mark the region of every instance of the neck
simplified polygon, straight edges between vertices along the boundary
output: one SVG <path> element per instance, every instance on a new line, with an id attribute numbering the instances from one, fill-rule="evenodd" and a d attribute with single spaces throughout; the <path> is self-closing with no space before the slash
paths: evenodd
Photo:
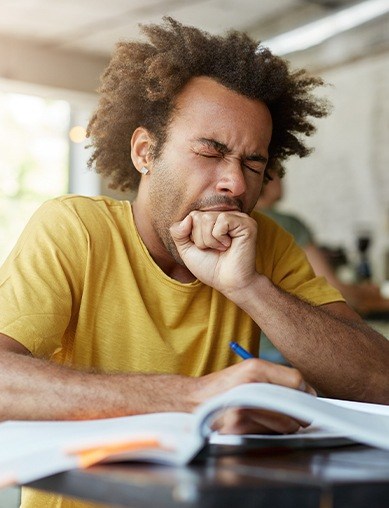
<path id="1" fill-rule="evenodd" d="M 189 283 L 196 279 L 184 264 L 177 262 L 165 246 L 162 240 L 156 232 L 152 224 L 151 217 L 147 206 L 144 206 L 137 197 L 132 204 L 132 208 L 135 224 L 139 234 L 149 253 L 155 262 L 164 273 L 173 279 L 183 283 Z"/>

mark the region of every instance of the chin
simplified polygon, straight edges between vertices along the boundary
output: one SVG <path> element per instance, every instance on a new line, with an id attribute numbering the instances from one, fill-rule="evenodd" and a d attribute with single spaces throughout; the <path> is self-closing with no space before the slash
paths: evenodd
<path id="1" fill-rule="evenodd" d="M 174 261 L 182 266 L 186 266 L 185 265 L 182 259 L 179 254 L 175 244 L 170 235 L 164 243 L 166 249 L 171 256 L 174 260 Z"/>

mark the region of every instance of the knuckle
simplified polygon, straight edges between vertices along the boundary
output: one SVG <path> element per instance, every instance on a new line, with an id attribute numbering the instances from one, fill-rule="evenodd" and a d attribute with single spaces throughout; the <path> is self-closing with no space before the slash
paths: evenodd
<path id="1" fill-rule="evenodd" d="M 219 229 L 224 227 L 227 223 L 228 225 L 228 217 L 225 212 L 220 212 L 215 219 L 213 217 L 212 224 Z"/>
<path id="2" fill-rule="evenodd" d="M 198 212 L 199 216 L 205 221 L 211 222 L 214 218 L 214 214 L 212 212 L 208 212 L 206 211 L 204 212 Z"/>
<path id="3" fill-rule="evenodd" d="M 193 227 L 194 226 L 198 225 L 200 219 L 199 212 L 197 211 L 191 211 L 189 215 L 191 216 L 192 220 Z"/>
<path id="4" fill-rule="evenodd" d="M 293 368 L 291 368 L 290 375 L 290 379 L 291 387 L 296 389 L 300 387 L 300 386 L 304 384 L 304 380 L 302 374 L 297 369 Z"/>
<path id="5" fill-rule="evenodd" d="M 246 382 L 253 382 L 258 381 L 258 377 L 262 377 L 261 373 L 261 369 L 262 365 L 259 359 L 254 358 L 250 358 L 241 363 L 244 373 Z"/>

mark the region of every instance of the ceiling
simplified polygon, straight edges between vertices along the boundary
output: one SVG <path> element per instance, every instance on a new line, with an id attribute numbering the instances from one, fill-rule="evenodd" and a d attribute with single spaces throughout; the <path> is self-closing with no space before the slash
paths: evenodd
<path id="1" fill-rule="evenodd" d="M 50 48 L 80 51 L 105 56 L 111 53 L 116 41 L 140 36 L 138 23 L 160 22 L 163 15 L 169 15 L 184 23 L 200 27 L 214 34 L 233 28 L 251 33 L 257 32 L 259 27 L 263 27 L 269 36 L 269 25 L 276 31 L 280 18 L 284 18 L 283 26 L 299 24 L 300 20 L 319 17 L 340 6 L 350 4 L 351 0 L 326 1 L 292 0 L 103 0 L 2 0 L 0 4 L 0 34 L 41 43 Z"/>
<path id="2" fill-rule="evenodd" d="M 222 33 L 232 28 L 244 31 L 258 40 L 267 40 L 275 36 L 324 17 L 329 14 L 359 2 L 355 0 L 0 0 L 0 78 L 17 81 L 40 82 L 44 85 L 68 88 L 87 92 L 95 88 L 97 76 L 105 66 L 116 42 L 121 39 L 140 38 L 139 23 L 160 22 L 163 15 L 169 15 L 186 24 L 197 26 L 214 34 Z M 371 22 L 361 29 L 350 31 L 345 40 L 352 54 L 371 50 L 371 46 L 389 49 L 389 13 L 382 19 Z M 310 60 L 317 63 L 317 59 L 309 56 Z M 331 60 L 330 65 L 335 57 L 331 52 Z"/>

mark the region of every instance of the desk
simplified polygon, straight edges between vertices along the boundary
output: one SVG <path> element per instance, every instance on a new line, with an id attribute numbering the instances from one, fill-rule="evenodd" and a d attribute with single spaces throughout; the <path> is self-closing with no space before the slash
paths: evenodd
<path id="1" fill-rule="evenodd" d="M 101 502 L 112 507 L 116 506 L 136 508 L 301 508 L 389 508 L 389 452 L 357 445 L 334 448 L 297 450 L 289 449 L 252 449 L 243 454 L 217 456 L 211 451 L 188 467 L 174 468 L 165 466 L 138 464 L 115 464 L 95 466 L 87 470 L 59 474 L 28 484 L 32 487 Z"/>

